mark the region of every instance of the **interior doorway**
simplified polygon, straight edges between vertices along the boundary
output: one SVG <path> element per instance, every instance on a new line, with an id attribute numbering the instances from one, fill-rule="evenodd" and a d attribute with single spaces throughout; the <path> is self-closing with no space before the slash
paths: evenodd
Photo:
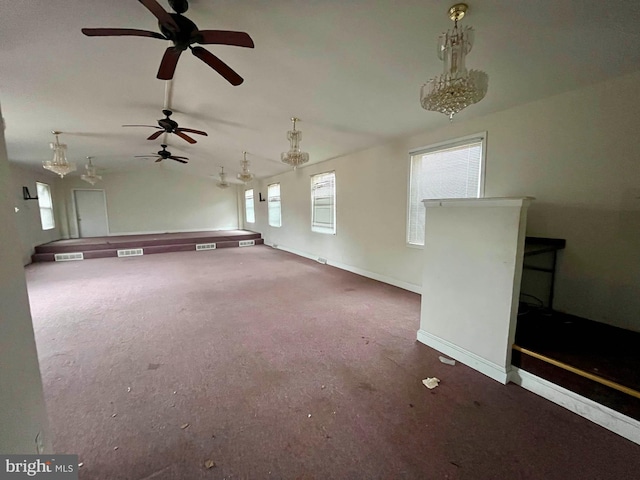
<path id="1" fill-rule="evenodd" d="M 104 190 L 93 190 L 79 189 L 74 191 L 74 198 L 76 218 L 78 227 L 78 233 L 81 238 L 107 236 L 108 234 L 108 220 L 106 206 L 106 199 Z"/>

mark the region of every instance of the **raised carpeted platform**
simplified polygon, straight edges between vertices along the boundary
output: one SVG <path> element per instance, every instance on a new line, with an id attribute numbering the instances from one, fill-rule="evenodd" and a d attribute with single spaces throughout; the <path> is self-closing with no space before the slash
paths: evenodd
<path id="1" fill-rule="evenodd" d="M 150 254 L 183 251 L 206 250 L 263 244 L 264 242 L 260 234 L 246 230 L 221 230 L 219 231 L 210 231 L 114 236 L 85 238 L 61 240 L 48 243 L 35 247 L 35 252 L 32 256 L 32 262 L 83 260 L 87 259 L 126 256 L 136 256 Z"/>

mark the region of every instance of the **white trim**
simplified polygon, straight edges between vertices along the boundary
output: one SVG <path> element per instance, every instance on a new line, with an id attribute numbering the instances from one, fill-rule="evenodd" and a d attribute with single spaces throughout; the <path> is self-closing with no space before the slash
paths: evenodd
<path id="1" fill-rule="evenodd" d="M 426 208 L 443 207 L 518 207 L 527 206 L 536 198 L 530 197 L 486 197 L 484 198 L 471 198 L 449 199 L 426 199 L 422 201 Z"/>
<path id="2" fill-rule="evenodd" d="M 420 329 L 417 333 L 417 340 L 426 345 L 474 369 L 503 384 L 509 383 L 509 372 L 504 368 L 473 353 L 437 336 Z"/>
<path id="3" fill-rule="evenodd" d="M 587 419 L 635 443 L 640 445 L 640 422 L 580 395 L 523 370 L 519 368 L 513 367 L 510 373 L 510 381 Z"/>
<path id="4" fill-rule="evenodd" d="M 412 149 L 408 152 L 410 156 L 415 154 L 428 153 L 443 149 L 443 147 L 454 147 L 471 143 L 475 140 L 486 142 L 487 136 L 487 131 L 482 131 L 477 133 L 451 139 Z"/>
<path id="5" fill-rule="evenodd" d="M 356 274 L 400 288 L 414 293 L 421 294 L 421 286 L 395 279 L 390 277 L 366 270 L 329 259 L 327 259 L 327 265 L 329 265 Z M 305 252 L 295 249 L 280 245 L 276 245 L 264 244 L 276 249 L 285 251 L 318 262 L 319 255 Z"/>

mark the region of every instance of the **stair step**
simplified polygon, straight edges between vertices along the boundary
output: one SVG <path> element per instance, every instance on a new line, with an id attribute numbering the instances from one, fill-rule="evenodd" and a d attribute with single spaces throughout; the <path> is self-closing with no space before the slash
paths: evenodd
<path id="1" fill-rule="evenodd" d="M 240 241 L 247 240 L 253 240 L 256 245 L 263 245 L 264 241 L 259 234 L 242 235 L 204 238 L 198 238 L 196 242 L 192 241 L 185 243 L 184 237 L 181 243 L 176 243 L 174 238 L 170 243 L 166 243 L 158 244 L 158 240 L 152 245 L 143 245 L 132 241 L 120 242 L 116 245 L 108 245 L 113 248 L 104 248 L 106 244 L 100 244 L 83 246 L 77 245 L 66 245 L 56 248 L 50 245 L 44 252 L 36 247 L 37 252 L 32 257 L 32 262 L 50 262 L 55 261 L 55 253 L 71 253 L 82 252 L 84 259 L 88 259 L 114 257 L 118 257 L 118 250 L 129 249 L 137 249 L 142 248 L 144 255 L 185 251 L 196 251 L 196 245 L 206 243 L 216 243 L 216 249 L 239 247 Z M 88 247 L 100 247 L 98 248 L 85 248 Z"/>

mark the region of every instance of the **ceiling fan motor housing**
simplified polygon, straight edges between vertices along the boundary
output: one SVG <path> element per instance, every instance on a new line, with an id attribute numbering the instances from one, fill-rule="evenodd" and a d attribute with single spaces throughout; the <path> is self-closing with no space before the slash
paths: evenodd
<path id="1" fill-rule="evenodd" d="M 168 15 L 170 15 L 178 26 L 180 28 L 177 32 L 173 31 L 166 27 L 159 21 L 159 26 L 160 30 L 164 36 L 173 42 L 176 49 L 183 51 L 188 49 L 191 44 L 196 42 L 197 38 L 197 34 L 199 30 L 195 23 L 180 14 L 172 14 L 174 13 Z"/>
<path id="2" fill-rule="evenodd" d="M 172 9 L 177 13 L 180 14 L 184 13 L 188 10 L 189 6 L 187 0 L 169 0 L 169 4 Z"/>

